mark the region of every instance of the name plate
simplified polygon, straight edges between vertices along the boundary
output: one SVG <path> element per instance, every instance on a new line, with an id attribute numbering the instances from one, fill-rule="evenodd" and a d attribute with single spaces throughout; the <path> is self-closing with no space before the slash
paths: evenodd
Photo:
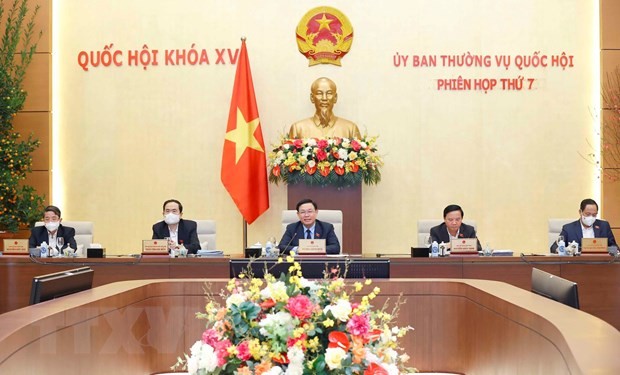
<path id="1" fill-rule="evenodd" d="M 142 249 L 142 255 L 168 255 L 168 241 L 165 239 L 152 239 L 150 240 L 143 240 Z"/>
<path id="2" fill-rule="evenodd" d="M 326 253 L 326 239 L 299 239 L 298 251 L 300 255 L 306 254 L 321 255 Z"/>
<path id="3" fill-rule="evenodd" d="M 582 238 L 581 247 L 583 253 L 607 253 L 608 249 L 608 238 Z"/>
<path id="4" fill-rule="evenodd" d="M 463 238 L 461 239 L 455 239 L 451 241 L 451 254 L 470 254 L 477 253 L 477 238 Z"/>
<path id="5" fill-rule="evenodd" d="M 29 255 L 29 239 L 3 239 L 4 251 L 5 254 L 20 255 Z"/>

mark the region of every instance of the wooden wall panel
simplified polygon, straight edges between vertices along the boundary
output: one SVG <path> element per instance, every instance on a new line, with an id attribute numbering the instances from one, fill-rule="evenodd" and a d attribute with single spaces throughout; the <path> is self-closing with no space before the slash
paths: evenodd
<path id="1" fill-rule="evenodd" d="M 600 24 L 601 45 L 601 49 L 620 49 L 620 24 L 618 20 L 620 17 L 620 2 L 616 0 L 600 0 L 600 18 L 601 26 Z"/>
<path id="2" fill-rule="evenodd" d="M 21 134 L 25 138 L 31 134 L 40 141 L 41 145 L 38 149 L 34 151 L 32 155 L 33 159 L 32 169 L 42 171 L 51 171 L 51 140 L 52 136 L 51 131 L 51 112 L 20 112 L 14 119 L 15 130 Z"/>
<path id="3" fill-rule="evenodd" d="M 34 171 L 28 175 L 24 183 L 28 185 L 33 186 L 36 190 L 38 194 L 44 195 L 44 204 L 46 205 L 51 203 L 51 171 Z"/>
<path id="4" fill-rule="evenodd" d="M 39 39 L 39 33 L 41 33 L 40 39 L 38 40 L 36 52 L 41 53 L 51 53 L 52 43 L 52 19 L 51 4 L 52 0 L 30 0 L 28 6 L 31 13 L 38 4 L 39 10 L 34 22 L 35 22 L 35 37 Z M 18 50 L 22 50 L 22 46 L 20 43 Z M 5 1 L 5 3 L 5 8 L 7 5 Z M 12 4 L 12 1 L 8 2 Z"/>
<path id="5" fill-rule="evenodd" d="M 23 111 L 51 111 L 51 91 L 52 87 L 51 82 L 52 64 L 51 54 L 35 54 L 27 71 L 23 84 L 24 89 L 28 94 Z"/>

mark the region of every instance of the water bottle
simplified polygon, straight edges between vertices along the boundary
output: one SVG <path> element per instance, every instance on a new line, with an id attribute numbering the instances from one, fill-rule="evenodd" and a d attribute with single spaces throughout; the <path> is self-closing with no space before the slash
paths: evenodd
<path id="1" fill-rule="evenodd" d="M 431 250 L 430 257 L 438 257 L 439 255 L 439 247 L 437 241 L 433 241 L 431 246 Z"/>
<path id="2" fill-rule="evenodd" d="M 43 242 L 40 247 L 40 256 L 41 258 L 48 257 L 48 246 L 46 242 Z"/>
<path id="3" fill-rule="evenodd" d="M 265 252 L 267 257 L 272 257 L 274 256 L 273 251 L 273 246 L 272 242 L 268 240 L 266 243 L 265 248 Z"/>
<path id="4" fill-rule="evenodd" d="M 564 243 L 563 239 L 559 239 L 557 243 L 557 252 L 559 256 L 564 256 L 568 255 L 566 254 L 565 241 Z"/>
<path id="5" fill-rule="evenodd" d="M 180 242 L 180 246 L 178 255 L 181 257 L 187 257 L 188 251 L 186 247 L 184 245 L 182 239 Z"/>

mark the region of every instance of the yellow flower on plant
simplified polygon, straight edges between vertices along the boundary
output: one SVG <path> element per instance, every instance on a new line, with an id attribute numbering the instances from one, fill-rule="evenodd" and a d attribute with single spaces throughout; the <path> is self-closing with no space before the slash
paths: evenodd
<path id="1" fill-rule="evenodd" d="M 329 327 L 334 327 L 334 321 L 332 319 L 328 318 L 327 318 L 322 322 L 323 326 L 330 328 Z"/>
<path id="2" fill-rule="evenodd" d="M 365 285 L 370 285 L 372 283 L 372 279 L 366 279 L 365 281 Z"/>
<path id="3" fill-rule="evenodd" d="M 354 285 L 355 291 L 358 292 L 362 290 L 363 288 L 363 286 L 361 282 L 355 282 Z"/>

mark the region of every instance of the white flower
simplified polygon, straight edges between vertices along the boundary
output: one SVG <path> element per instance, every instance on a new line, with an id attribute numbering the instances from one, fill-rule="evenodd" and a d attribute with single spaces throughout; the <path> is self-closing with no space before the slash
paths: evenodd
<path id="1" fill-rule="evenodd" d="M 347 160 L 348 158 L 348 151 L 344 148 L 340 148 L 338 151 L 338 158 L 342 160 Z"/>
<path id="2" fill-rule="evenodd" d="M 365 359 L 370 363 L 379 363 L 381 362 L 379 358 L 367 347 L 365 349 Z"/>
<path id="3" fill-rule="evenodd" d="M 380 365 L 388 372 L 388 375 L 400 375 L 400 373 L 398 367 L 394 364 L 386 364 L 384 363 Z"/>
<path id="4" fill-rule="evenodd" d="M 305 147 L 301 153 L 301 155 L 307 158 L 312 152 L 311 148 L 307 147 L 306 148 Z"/>
<path id="5" fill-rule="evenodd" d="M 311 147 L 315 147 L 317 144 L 316 140 L 314 138 L 310 138 L 305 140 L 307 145 Z"/>
<path id="6" fill-rule="evenodd" d="M 332 315 L 337 319 L 344 322 L 348 321 L 350 315 L 352 311 L 351 305 L 348 300 L 341 299 L 334 305 L 325 306 L 324 311 L 326 313 L 331 311 Z"/>
<path id="7" fill-rule="evenodd" d="M 336 166 L 340 167 L 344 167 L 345 163 L 343 160 L 337 160 L 336 162 Z"/>
<path id="8" fill-rule="evenodd" d="M 282 147 L 284 150 L 288 150 L 290 147 L 290 145 L 289 144 L 286 144 L 282 145 Z"/>
<path id="9" fill-rule="evenodd" d="M 191 357 L 187 359 L 188 372 L 191 374 L 197 374 L 200 370 L 204 370 L 207 372 L 211 372 L 215 370 L 217 366 L 218 360 L 213 348 L 209 345 L 202 342 L 203 341 L 198 341 L 190 348 Z"/>
<path id="10" fill-rule="evenodd" d="M 343 138 L 342 141 L 341 146 L 344 148 L 350 148 L 350 140 L 347 138 Z"/>
<path id="11" fill-rule="evenodd" d="M 342 368 L 342 361 L 347 355 L 345 351 L 341 348 L 337 347 L 338 348 L 327 348 L 325 352 L 325 361 L 327 365 L 331 370 L 338 369 Z"/>
<path id="12" fill-rule="evenodd" d="M 296 320 L 287 312 L 280 311 L 274 314 L 267 314 L 259 323 L 260 329 L 260 333 L 266 336 L 274 337 L 285 338 L 291 335 L 296 325 Z"/>
<path id="13" fill-rule="evenodd" d="M 278 375 L 283 374 L 282 368 L 278 366 L 274 366 L 267 371 L 262 374 L 269 375 Z"/>
<path id="14" fill-rule="evenodd" d="M 285 373 L 287 375 L 303 375 L 304 359 L 304 354 L 302 350 L 297 346 L 293 346 L 289 348 L 288 347 L 287 356 L 289 360 L 289 364 L 287 369 Z"/>
<path id="15" fill-rule="evenodd" d="M 311 168 L 315 167 L 316 163 L 314 160 L 311 160 L 306 164 Z"/>
<path id="16" fill-rule="evenodd" d="M 281 281 L 276 281 L 278 282 L 269 283 L 265 288 L 261 290 L 260 294 L 262 299 L 265 300 L 271 298 L 277 301 L 287 301 L 288 297 L 285 283 Z"/>
<path id="17" fill-rule="evenodd" d="M 367 143 L 362 141 L 361 143 L 360 141 L 361 148 L 365 149 L 366 148 L 368 147 Z"/>
<path id="18" fill-rule="evenodd" d="M 239 305 L 243 302 L 247 300 L 246 296 L 244 294 L 240 293 L 234 293 L 236 294 L 231 294 L 226 300 L 226 304 L 227 308 L 229 308 L 233 305 Z"/>
<path id="19" fill-rule="evenodd" d="M 386 348 L 383 352 L 383 362 L 386 363 L 395 363 L 398 357 L 398 354 L 394 349 L 390 348 Z"/>

